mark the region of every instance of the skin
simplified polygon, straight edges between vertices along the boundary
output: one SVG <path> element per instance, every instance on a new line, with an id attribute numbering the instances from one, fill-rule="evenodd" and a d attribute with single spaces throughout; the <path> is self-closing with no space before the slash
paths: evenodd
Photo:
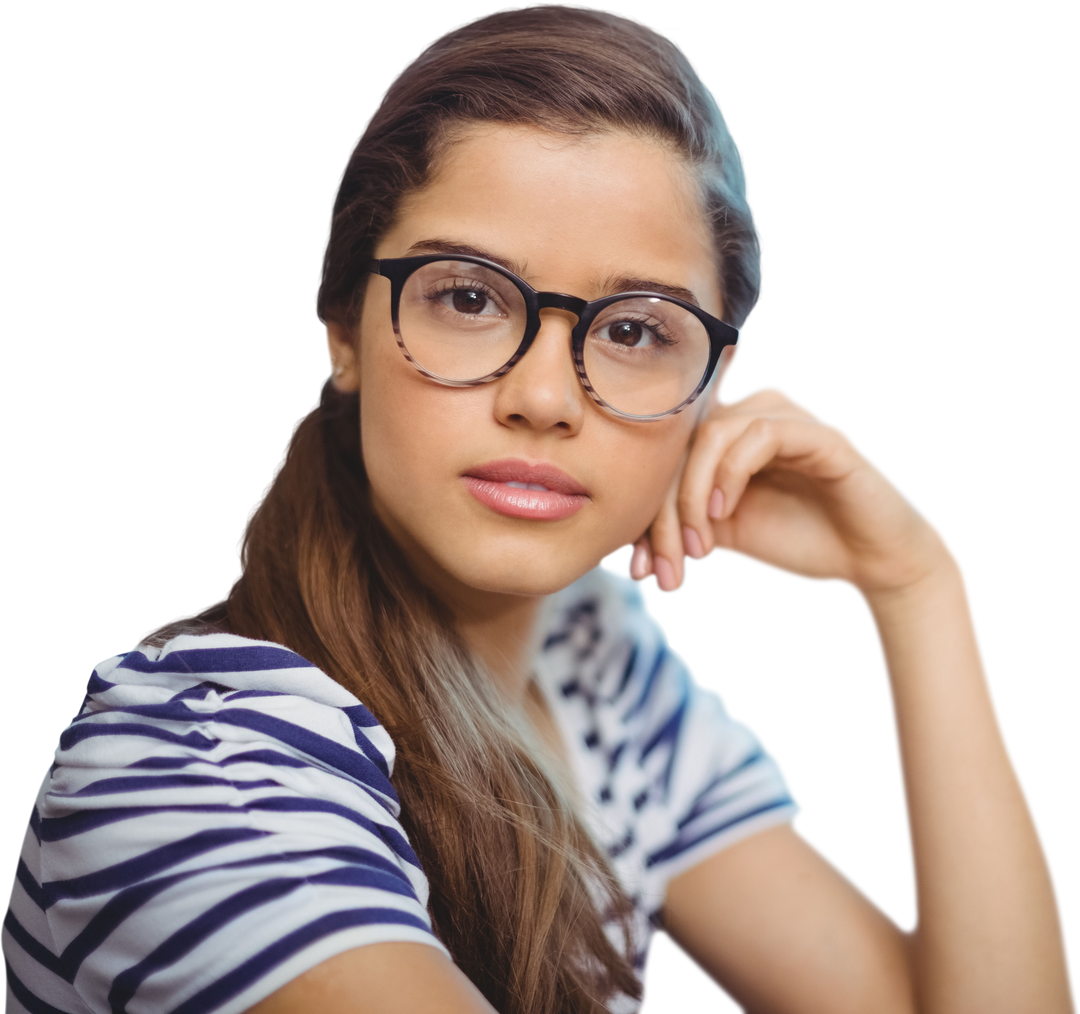
<path id="1" fill-rule="evenodd" d="M 539 598 L 568 585 L 613 550 L 638 538 L 656 515 L 673 481 L 697 418 L 690 412 L 645 424 L 620 419 L 599 408 L 586 394 L 574 371 L 568 341 L 576 318 L 566 311 L 542 310 L 543 326 L 527 356 L 500 381 L 472 388 L 449 388 L 423 378 L 402 355 L 395 342 L 389 314 L 389 281 L 371 276 L 359 329 L 362 340 L 334 325 L 330 329 L 332 355 L 343 371 L 337 382 L 344 389 L 360 389 L 363 453 L 377 509 L 426 581 L 454 608 L 467 637 L 516 700 L 524 689 L 524 660 Z M 665 149 L 618 133 L 575 141 L 531 131 L 482 125 L 452 146 L 430 186 L 405 201 L 394 226 L 376 247 L 377 258 L 435 251 L 432 240 L 450 241 L 507 261 L 535 288 L 594 298 L 622 289 L 619 278 L 645 279 L 689 289 L 709 313 L 722 313 L 710 237 L 699 209 L 694 184 L 679 160 Z M 508 457 L 555 464 L 589 491 L 589 503 L 571 519 L 542 523 L 497 515 L 470 496 L 459 478 L 468 467 Z"/>
<path id="2" fill-rule="evenodd" d="M 400 355 L 389 320 L 388 282 L 372 277 L 357 335 L 333 324 L 328 331 L 338 385 L 361 392 L 363 449 L 377 509 L 425 581 L 454 609 L 465 637 L 493 674 L 511 705 L 523 707 L 558 755 L 549 716 L 526 687 L 536 610 L 543 596 L 570 583 L 616 547 L 634 541 L 634 577 L 653 573 L 667 590 L 681 584 L 684 555 L 703 556 L 720 545 L 805 575 L 847 579 L 864 593 L 878 627 L 889 667 L 905 772 L 918 886 L 919 927 L 904 935 L 788 827 L 761 832 L 703 861 L 670 883 L 663 914 L 669 933 L 751 1013 L 922 1012 L 933 1014 L 1053 1013 L 1072 1010 L 1052 892 L 1036 836 L 997 730 L 956 565 L 935 532 L 846 440 L 776 393 L 766 392 L 731 406 L 712 399 L 697 410 L 647 424 L 618 420 L 589 399 L 573 370 L 569 350 L 570 313 L 547 310 L 537 343 L 509 375 L 479 388 L 449 388 L 427 381 Z M 532 286 L 596 299 L 620 277 L 650 279 L 690 289 L 708 312 L 721 314 L 713 255 L 691 179 L 677 157 L 655 142 L 616 132 L 571 140 L 526 127 L 473 126 L 451 147 L 429 187 L 407 200 L 376 256 L 401 256 L 433 238 L 465 244 L 512 262 Z M 492 1009 L 447 958 L 423 944 L 378 944 L 337 955 L 252 1008 L 257 1014 L 434 1012 L 489 1013 Z M 500 516 L 470 497 L 460 478 L 466 469 L 503 456 L 556 464 L 588 489 L 589 502 L 571 519 L 543 522 Z"/>

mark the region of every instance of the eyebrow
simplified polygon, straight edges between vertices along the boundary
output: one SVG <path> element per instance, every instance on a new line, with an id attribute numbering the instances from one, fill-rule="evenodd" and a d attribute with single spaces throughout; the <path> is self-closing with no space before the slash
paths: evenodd
<path id="1" fill-rule="evenodd" d="M 692 291 L 685 287 L 633 276 L 610 276 L 598 287 L 606 294 L 647 291 L 675 298 L 699 307 L 700 302 Z M 520 276 L 524 275 L 524 266 L 485 250 L 453 241 L 436 238 L 419 241 L 409 248 L 408 255 L 428 253 L 478 257 L 491 261 Z"/>
<path id="2" fill-rule="evenodd" d="M 499 256 L 490 252 L 464 244 L 438 238 L 419 241 L 409 248 L 408 256 L 426 253 L 456 255 L 477 257 L 491 261 L 520 276 L 525 270 L 524 265 L 518 263 Z"/>

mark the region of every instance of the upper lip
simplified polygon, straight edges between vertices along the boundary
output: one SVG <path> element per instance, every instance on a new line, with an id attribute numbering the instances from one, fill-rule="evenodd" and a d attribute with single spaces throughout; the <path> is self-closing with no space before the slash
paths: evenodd
<path id="1" fill-rule="evenodd" d="M 554 492 L 570 495 L 588 495 L 587 490 L 566 473 L 550 463 L 544 462 L 533 464 L 523 460 L 507 458 L 494 461 L 468 469 L 463 475 L 489 481 L 505 483 L 513 481 L 539 484 Z"/>

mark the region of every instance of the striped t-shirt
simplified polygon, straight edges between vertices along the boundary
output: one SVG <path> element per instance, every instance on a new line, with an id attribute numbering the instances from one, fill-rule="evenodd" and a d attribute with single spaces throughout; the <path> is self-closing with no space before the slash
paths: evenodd
<path id="1" fill-rule="evenodd" d="M 281 646 L 228 634 L 179 635 L 160 647 L 141 646 L 94 669 L 80 713 L 64 733 L 32 814 L 4 927 L 9 1014 L 239 1014 L 310 967 L 348 949 L 374 942 L 413 941 L 441 948 L 427 913 L 428 883 L 399 820 L 400 807 L 392 782 L 395 745 L 364 704 L 304 659 Z M 639 968 L 670 878 L 753 831 L 791 819 L 794 808 L 776 768 L 747 730 L 729 719 L 715 696 L 696 687 L 647 614 L 633 585 L 596 570 L 548 601 L 534 674 L 566 745 L 586 819 L 635 906 L 634 929 Z M 622 996 L 611 1007 L 631 1011 L 635 1005 Z"/>

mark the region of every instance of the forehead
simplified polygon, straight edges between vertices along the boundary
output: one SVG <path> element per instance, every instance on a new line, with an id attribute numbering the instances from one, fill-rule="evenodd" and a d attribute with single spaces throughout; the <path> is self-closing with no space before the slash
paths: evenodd
<path id="1" fill-rule="evenodd" d="M 575 136 L 553 133 L 535 127 L 480 124 L 462 130 L 444 152 L 428 186 L 404 200 L 392 230 L 379 245 L 379 256 L 401 256 L 413 245 L 439 236 L 486 250 L 523 265 L 525 278 L 536 287 L 570 292 L 587 298 L 594 294 L 583 288 L 602 286 L 603 279 L 615 276 L 651 278 L 692 289 L 705 309 L 720 312 L 712 240 L 694 177 L 681 158 L 666 145 L 617 130 Z"/>

